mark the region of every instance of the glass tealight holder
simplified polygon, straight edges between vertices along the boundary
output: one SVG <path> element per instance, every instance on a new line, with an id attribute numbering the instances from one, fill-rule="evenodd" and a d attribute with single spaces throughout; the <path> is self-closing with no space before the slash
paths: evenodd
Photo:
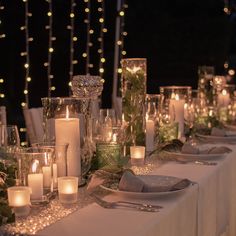
<path id="1" fill-rule="evenodd" d="M 18 217 L 23 217 L 28 215 L 30 211 L 30 195 L 31 191 L 29 187 L 19 186 L 15 186 L 13 187 L 9 187 L 7 190 L 8 196 L 8 200 L 9 206 L 11 206 L 17 218 Z"/>
<path id="2" fill-rule="evenodd" d="M 113 127 L 111 131 L 111 139 L 107 141 L 104 141 L 104 139 L 97 140 L 96 145 L 96 156 L 97 160 L 98 168 L 101 168 L 105 166 L 121 166 L 123 157 L 122 154 L 122 150 L 120 137 L 120 133 L 121 129 L 118 127 Z"/>
<path id="3" fill-rule="evenodd" d="M 57 178 L 60 177 L 66 176 L 68 175 L 67 164 L 67 157 L 68 143 L 57 143 L 57 144 L 54 142 L 42 142 L 38 143 L 35 143 L 31 145 L 35 147 L 47 148 L 51 148 L 53 151 L 52 161 L 53 181 L 53 189 L 57 189 L 57 182 L 58 184 Z"/>
<path id="4" fill-rule="evenodd" d="M 131 146 L 130 149 L 131 165 L 136 166 L 140 166 L 144 164 L 145 160 L 145 146 Z"/>
<path id="5" fill-rule="evenodd" d="M 26 186 L 30 187 L 31 191 L 31 203 L 39 203 L 48 202 L 50 197 L 53 190 L 53 177 L 52 166 L 53 150 L 50 148 L 33 147 L 31 148 L 26 148 L 16 153 L 18 166 L 18 175 L 19 185 Z"/>
<path id="6" fill-rule="evenodd" d="M 58 180 L 58 187 L 59 201 L 63 204 L 72 204 L 77 202 L 78 194 L 78 177 L 70 176 L 66 176 L 68 177 L 59 177 Z"/>
<path id="7" fill-rule="evenodd" d="M 163 86 L 161 87 L 160 88 L 161 110 L 161 114 L 163 114 L 165 120 L 168 120 L 167 124 L 171 124 L 178 123 L 178 138 L 181 138 L 185 136 L 185 125 L 187 124 L 185 114 L 185 106 L 189 106 L 189 105 L 191 101 L 191 92 L 192 90 L 190 86 Z"/>

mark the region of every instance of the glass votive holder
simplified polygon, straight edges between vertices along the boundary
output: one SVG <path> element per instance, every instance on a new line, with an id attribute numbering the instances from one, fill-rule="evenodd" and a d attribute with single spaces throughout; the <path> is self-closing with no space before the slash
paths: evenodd
<path id="1" fill-rule="evenodd" d="M 60 177 L 67 176 L 68 171 L 67 170 L 67 157 L 68 143 L 48 142 L 42 142 L 38 143 L 35 143 L 31 145 L 34 147 L 48 148 L 52 149 L 53 152 L 52 157 L 52 164 L 53 182 L 53 189 L 57 189 L 57 178 Z"/>
<path id="2" fill-rule="evenodd" d="M 7 190 L 8 196 L 8 200 L 9 206 L 11 206 L 16 216 L 17 217 L 21 217 L 26 216 L 29 214 L 30 210 L 30 192 L 31 192 L 29 187 L 19 186 L 15 186 L 13 187 L 9 187 Z"/>
<path id="3" fill-rule="evenodd" d="M 130 149 L 131 165 L 135 165 L 137 166 L 142 165 L 144 164 L 145 154 L 145 146 L 131 146 Z"/>
<path id="4" fill-rule="evenodd" d="M 178 137 L 181 138 L 185 136 L 185 130 L 186 118 L 184 115 L 184 108 L 186 105 L 188 106 L 191 100 L 191 92 L 192 90 L 190 86 L 162 86 L 161 88 L 160 86 L 161 111 L 162 115 L 164 112 L 169 118 L 170 123 L 177 122 L 179 127 L 178 132 L 179 132 Z"/>
<path id="5" fill-rule="evenodd" d="M 63 204 L 71 204 L 76 203 L 78 195 L 78 177 L 68 176 L 64 177 L 59 177 L 58 180 L 58 187 L 59 201 Z"/>
<path id="6" fill-rule="evenodd" d="M 109 166 L 116 165 L 116 166 L 121 164 L 121 146 L 119 143 L 115 142 L 97 142 L 96 147 L 96 155 L 98 162 L 98 167 L 101 168 L 105 166 Z"/>
<path id="7" fill-rule="evenodd" d="M 31 203 L 38 203 L 48 201 L 48 194 L 52 192 L 53 183 L 52 185 L 53 178 L 52 171 L 52 160 L 53 150 L 50 148 L 33 147 L 31 148 L 26 148 L 16 154 L 18 167 L 18 173 L 19 185 L 27 186 L 31 188 Z"/>

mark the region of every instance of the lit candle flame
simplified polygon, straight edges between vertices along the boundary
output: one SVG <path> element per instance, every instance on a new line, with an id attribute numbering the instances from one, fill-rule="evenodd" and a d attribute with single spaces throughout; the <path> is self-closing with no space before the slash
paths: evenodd
<path id="1" fill-rule="evenodd" d="M 130 72 L 131 74 L 135 74 L 137 71 L 141 70 L 141 67 L 137 67 L 135 66 L 132 68 L 127 67 L 126 70 Z"/>
<path id="2" fill-rule="evenodd" d="M 223 96 L 227 95 L 227 92 L 224 88 L 222 91 L 222 95 L 225 95 Z"/>
<path id="3" fill-rule="evenodd" d="M 174 93 L 174 91 L 171 95 L 171 99 L 180 100 L 179 95 Z"/>
<path id="4" fill-rule="evenodd" d="M 34 160 L 33 164 L 32 165 L 32 172 L 35 173 L 39 164 L 39 161 L 38 160 Z"/>

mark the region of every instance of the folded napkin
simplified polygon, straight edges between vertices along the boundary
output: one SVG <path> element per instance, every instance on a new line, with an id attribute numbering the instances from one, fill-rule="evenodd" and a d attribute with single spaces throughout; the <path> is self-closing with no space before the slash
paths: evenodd
<path id="1" fill-rule="evenodd" d="M 116 183 L 118 183 L 120 180 L 123 173 L 123 169 L 115 167 L 105 168 L 105 167 L 102 169 L 100 169 L 95 172 L 91 177 L 87 187 L 88 194 L 94 191 L 101 185 Z"/>
<path id="2" fill-rule="evenodd" d="M 230 148 L 223 146 L 219 146 L 221 147 L 213 147 L 207 150 L 207 153 L 212 154 L 221 154 L 228 153 L 232 151 Z"/>
<path id="3" fill-rule="evenodd" d="M 222 137 L 227 136 L 226 131 L 224 129 L 220 129 L 215 127 L 213 127 L 211 131 L 211 135 L 213 136 L 217 136 Z"/>
<path id="4" fill-rule="evenodd" d="M 194 145 L 191 145 L 190 143 L 186 143 L 182 146 L 181 153 L 186 154 L 221 154 L 228 153 L 232 151 L 230 148 L 223 146 L 207 148 L 206 147 L 200 148 Z"/>
<path id="5" fill-rule="evenodd" d="M 171 183 L 164 183 L 166 184 L 155 182 L 156 183 L 145 181 L 145 178 L 141 179 L 140 177 L 134 175 L 133 173 L 125 171 L 121 178 L 120 182 L 119 183 L 119 190 L 123 191 L 134 192 L 163 192 L 180 190 L 187 187 L 190 183 L 191 181 L 187 179 L 182 179 L 176 178 L 176 180 L 175 181 L 171 181 Z"/>
<path id="6" fill-rule="evenodd" d="M 191 143 L 185 143 L 182 147 L 181 152 L 185 154 L 199 154 L 199 148 L 195 146 L 191 145 Z"/>

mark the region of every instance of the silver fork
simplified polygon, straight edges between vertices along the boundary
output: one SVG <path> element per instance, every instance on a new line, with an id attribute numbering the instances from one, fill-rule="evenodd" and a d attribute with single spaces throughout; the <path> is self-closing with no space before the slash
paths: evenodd
<path id="1" fill-rule="evenodd" d="M 199 165 L 208 165 L 212 166 L 213 165 L 217 165 L 217 162 L 205 161 L 201 160 L 203 161 L 194 160 L 196 161 L 188 160 L 175 160 L 178 162 L 176 163 L 185 164 L 191 163 Z"/>
<path id="2" fill-rule="evenodd" d="M 123 208 L 135 210 L 149 212 L 159 212 L 159 209 L 163 208 L 161 206 L 145 204 L 137 203 L 132 203 L 124 201 L 110 202 L 106 201 L 102 199 L 96 195 L 95 194 L 91 194 L 92 198 L 93 197 L 97 204 L 98 204 L 104 208 L 113 209 L 119 208 Z"/>

